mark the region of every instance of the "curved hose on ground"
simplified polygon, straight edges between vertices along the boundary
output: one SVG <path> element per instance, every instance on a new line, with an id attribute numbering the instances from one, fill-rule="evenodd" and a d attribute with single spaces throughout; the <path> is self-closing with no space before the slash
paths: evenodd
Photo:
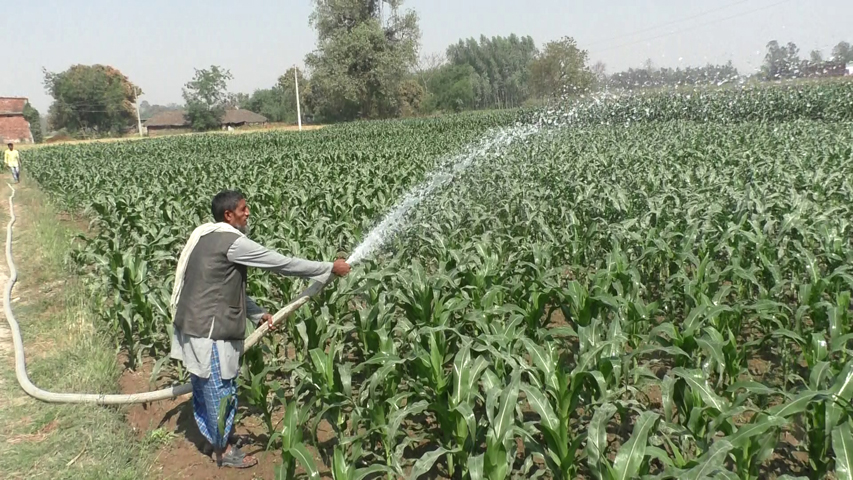
<path id="1" fill-rule="evenodd" d="M 15 190 L 11 185 L 7 184 L 12 191 L 9 201 L 10 218 L 6 231 L 6 259 L 9 270 L 9 276 L 4 294 L 4 309 L 6 318 L 12 333 L 15 355 L 16 377 L 23 390 L 32 397 L 38 400 L 50 403 L 86 403 L 104 405 L 115 405 L 145 403 L 170 399 L 192 393 L 192 386 L 188 383 L 150 392 L 134 394 L 83 394 L 50 392 L 39 388 L 32 383 L 27 374 L 23 344 L 20 329 L 11 307 L 11 293 L 17 278 L 17 271 L 12 255 L 12 227 L 16 220 L 13 201 Z M 314 282 L 293 301 L 277 312 L 273 317 L 272 324 L 276 325 L 289 316 L 325 287 L 322 282 Z M 269 326 L 263 322 L 244 342 L 244 348 L 247 350 L 256 344 L 269 330 Z"/>

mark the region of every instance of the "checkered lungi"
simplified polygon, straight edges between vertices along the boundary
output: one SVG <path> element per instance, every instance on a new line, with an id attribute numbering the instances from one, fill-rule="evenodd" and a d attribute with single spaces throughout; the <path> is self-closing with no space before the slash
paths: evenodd
<path id="1" fill-rule="evenodd" d="M 190 374 L 193 391 L 193 399 L 194 417 L 200 431 L 209 442 L 218 450 L 223 450 L 226 446 L 233 424 L 237 407 L 237 379 L 222 380 L 219 357 L 216 345 L 211 347 L 211 369 L 210 376 L 206 379 Z"/>

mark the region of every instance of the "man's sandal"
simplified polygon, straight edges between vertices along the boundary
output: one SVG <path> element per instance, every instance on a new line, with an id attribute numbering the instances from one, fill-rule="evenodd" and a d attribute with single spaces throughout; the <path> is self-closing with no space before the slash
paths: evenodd
<path id="1" fill-rule="evenodd" d="M 244 468 L 248 468 L 257 465 L 258 461 L 255 457 L 251 461 L 247 461 L 247 456 L 239 448 L 232 446 L 221 458 L 221 460 L 217 460 L 217 464 L 219 467 Z"/>

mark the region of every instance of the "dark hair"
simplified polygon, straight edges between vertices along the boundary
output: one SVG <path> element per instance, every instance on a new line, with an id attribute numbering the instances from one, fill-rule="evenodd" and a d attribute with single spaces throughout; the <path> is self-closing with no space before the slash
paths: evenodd
<path id="1" fill-rule="evenodd" d="M 245 198 L 241 192 L 236 190 L 223 190 L 213 197 L 211 205 L 211 211 L 215 221 L 220 222 L 224 221 L 224 216 L 226 211 L 235 211 L 240 200 L 244 200 Z"/>

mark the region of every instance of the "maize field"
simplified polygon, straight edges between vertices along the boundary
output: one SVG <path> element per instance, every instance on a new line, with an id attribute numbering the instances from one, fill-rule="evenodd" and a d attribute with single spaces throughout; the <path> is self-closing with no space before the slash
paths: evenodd
<path id="1" fill-rule="evenodd" d="M 169 299 L 178 255 L 193 227 L 210 220 L 209 199 L 222 188 L 238 188 L 248 197 L 252 238 L 284 254 L 331 262 L 339 252 L 351 252 L 403 195 L 445 159 L 498 130 L 538 122 L 537 132 L 483 157 L 413 211 L 407 227 L 345 279 L 339 279 L 243 358 L 239 400 L 259 412 L 271 434 L 270 447 L 281 451 L 280 479 L 325 474 L 335 480 L 372 478 L 553 479 L 853 479 L 853 317 L 853 83 L 836 82 L 580 99 L 547 111 L 488 112 L 439 118 L 345 124 L 305 133 L 211 134 L 128 142 L 48 147 L 28 152 L 28 169 L 44 191 L 71 211 L 83 212 L 93 224 L 73 254 L 73 264 L 85 274 L 100 315 L 135 364 L 154 357 L 159 374 L 186 377 L 178 365 L 169 364 Z M 250 270 L 249 294 L 273 312 L 304 288 L 303 282 Z M 320 441 L 319 429 L 331 429 L 334 441 Z"/>

